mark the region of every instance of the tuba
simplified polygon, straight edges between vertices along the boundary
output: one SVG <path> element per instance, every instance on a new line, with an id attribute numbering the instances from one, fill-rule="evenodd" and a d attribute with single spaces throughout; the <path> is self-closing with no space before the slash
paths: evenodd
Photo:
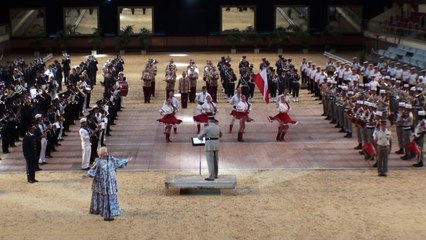
<path id="1" fill-rule="evenodd" d="M 325 70 L 325 74 L 327 77 L 328 78 L 334 78 L 336 75 L 336 69 L 337 71 L 336 67 L 330 65 L 328 66 L 327 66 Z"/>

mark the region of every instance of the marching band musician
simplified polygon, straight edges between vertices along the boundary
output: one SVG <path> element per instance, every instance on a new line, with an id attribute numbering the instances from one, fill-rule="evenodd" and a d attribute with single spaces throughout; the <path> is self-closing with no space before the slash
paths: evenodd
<path id="1" fill-rule="evenodd" d="M 155 97 L 155 82 L 155 78 L 157 74 L 157 65 L 158 61 L 154 59 L 149 59 L 148 62 L 149 67 L 150 65 L 151 73 L 151 96 L 154 97 Z"/>
<path id="2" fill-rule="evenodd" d="M 278 114 L 272 117 L 268 115 L 268 119 L 271 123 L 276 120 L 279 124 L 278 130 L 276 138 L 276 141 L 285 141 L 284 137 L 286 133 L 289 128 L 289 125 L 296 125 L 297 123 L 298 122 L 293 120 L 288 113 L 291 109 L 290 104 L 290 96 L 287 89 L 284 92 L 284 94 L 278 97 L 277 105 L 277 109 L 279 112 Z"/>
<path id="3" fill-rule="evenodd" d="M 212 99 L 210 95 L 206 95 L 205 100 L 201 106 L 200 104 L 199 110 L 197 106 L 197 112 L 198 114 L 193 117 L 194 121 L 197 122 L 197 134 L 201 133 L 200 132 L 200 124 L 202 123 L 207 124 L 208 122 L 208 117 L 214 115 L 212 116 L 216 115 L 217 111 L 217 106 L 216 104 L 212 102 Z"/>
<path id="4" fill-rule="evenodd" d="M 47 133 L 48 129 L 41 114 L 37 114 L 36 113 L 35 118 L 40 120 L 39 121 L 38 127 L 41 133 L 41 137 L 40 135 L 41 140 L 41 144 L 40 153 L 38 161 L 39 164 L 45 164 L 47 163 L 46 158 L 47 139 Z"/>
<path id="5" fill-rule="evenodd" d="M 409 143 L 410 143 L 411 132 L 413 123 L 413 115 L 411 111 L 412 109 L 412 105 L 407 103 L 406 103 L 403 111 L 401 119 L 402 123 L 402 144 L 404 147 Z M 405 151 L 405 155 L 400 158 L 403 160 L 408 160 L 414 157 L 407 151 Z"/>
<path id="6" fill-rule="evenodd" d="M 417 163 L 413 164 L 414 167 L 423 167 L 423 163 L 424 153 L 423 148 L 424 150 L 424 136 L 426 132 L 426 113 L 424 110 L 418 112 L 419 122 L 416 126 L 414 132 L 414 140 L 418 146 L 420 150 L 420 152 L 419 156 L 417 160 Z"/>
<path id="7" fill-rule="evenodd" d="M 190 92 L 191 86 L 191 82 L 185 71 L 183 73 L 182 71 L 182 76 L 179 80 L 179 92 L 181 95 L 181 104 L 183 109 L 185 109 L 187 108 L 188 100 L 188 96 Z"/>
<path id="8" fill-rule="evenodd" d="M 153 73 L 153 69 L 147 64 L 145 68 L 142 73 L 141 79 L 143 82 L 144 101 L 144 103 L 150 103 L 150 98 L 152 94 L 152 85 L 154 76 Z"/>
<path id="9" fill-rule="evenodd" d="M 175 89 L 176 78 L 177 76 L 176 74 L 177 68 L 175 64 L 173 59 L 171 59 L 169 63 L 166 67 L 165 72 L 166 72 L 165 76 L 166 88 L 166 99 L 168 98 L 169 94 L 170 91 L 174 91 Z"/>
<path id="10" fill-rule="evenodd" d="M 80 140 L 81 138 L 82 150 L 82 170 L 86 170 L 90 169 L 89 165 L 90 163 L 91 149 L 91 145 L 90 138 L 91 140 L 91 135 L 90 131 L 88 127 L 87 118 L 81 118 L 80 121 L 81 126 L 79 130 Z"/>
<path id="11" fill-rule="evenodd" d="M 212 64 L 211 60 L 207 60 L 207 64 L 205 68 L 204 73 L 206 80 L 206 84 L 208 93 L 211 95 L 212 99 L 212 101 L 216 103 L 217 101 L 217 94 L 218 84 L 219 74 L 216 69 L 216 67 Z"/>
<path id="12" fill-rule="evenodd" d="M 240 125 L 238 133 L 238 141 L 240 142 L 244 142 L 243 138 L 243 134 L 245 129 L 245 123 L 253 121 L 252 117 L 251 119 L 249 115 L 249 114 L 252 109 L 252 104 L 249 103 L 244 95 L 241 95 L 241 100 L 237 105 L 235 109 L 231 113 L 232 116 L 239 120 Z"/>
<path id="13" fill-rule="evenodd" d="M 190 80 L 191 84 L 190 82 L 189 102 L 191 103 L 195 103 L 196 91 L 197 81 L 199 77 L 199 70 L 194 61 L 194 60 L 190 59 L 189 64 L 187 67 L 187 75 Z"/>
<path id="14" fill-rule="evenodd" d="M 61 62 L 62 63 L 62 67 L 64 76 L 64 80 L 66 86 L 67 85 L 69 84 L 69 77 L 71 68 L 70 67 L 71 62 L 70 55 L 69 55 L 66 53 L 64 53 L 63 56 L 63 58 Z"/>
<path id="15" fill-rule="evenodd" d="M 160 119 L 156 120 L 166 125 L 165 132 L 164 130 L 165 138 L 166 142 L 171 142 L 170 137 L 171 129 L 173 125 L 182 123 L 182 120 L 176 118 L 175 116 L 176 110 L 173 105 L 172 102 L 172 98 L 168 98 L 166 102 L 159 111 L 162 116 L 164 116 Z"/>

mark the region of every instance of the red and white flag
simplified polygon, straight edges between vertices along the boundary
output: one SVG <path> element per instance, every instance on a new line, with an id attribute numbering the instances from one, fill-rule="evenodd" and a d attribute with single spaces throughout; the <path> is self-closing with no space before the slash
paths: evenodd
<path id="1" fill-rule="evenodd" d="M 261 72 L 255 75 L 253 79 L 256 85 L 260 91 L 263 97 L 264 100 L 268 105 L 269 101 L 269 95 L 268 86 L 267 71 L 265 67 Z"/>

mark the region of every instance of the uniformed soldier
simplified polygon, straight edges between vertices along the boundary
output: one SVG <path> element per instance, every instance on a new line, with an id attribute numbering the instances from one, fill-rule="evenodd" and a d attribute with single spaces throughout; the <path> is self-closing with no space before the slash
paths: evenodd
<path id="1" fill-rule="evenodd" d="M 207 127 L 205 127 L 202 133 L 198 137 L 200 140 L 205 138 L 205 142 L 206 158 L 208 166 L 209 173 L 209 177 L 204 179 L 207 181 L 214 181 L 218 176 L 218 167 L 219 155 L 218 157 L 219 149 L 219 138 L 223 135 L 218 124 L 217 126 L 217 122 L 213 115 L 208 117 L 209 123 Z"/>
<path id="2" fill-rule="evenodd" d="M 391 131 L 387 128 L 386 124 L 386 120 L 381 120 L 380 123 L 380 128 L 375 130 L 373 136 L 373 138 L 376 144 L 377 148 L 377 165 L 378 175 L 382 177 L 386 177 L 387 176 L 388 168 L 388 157 L 391 150 L 392 140 Z"/>

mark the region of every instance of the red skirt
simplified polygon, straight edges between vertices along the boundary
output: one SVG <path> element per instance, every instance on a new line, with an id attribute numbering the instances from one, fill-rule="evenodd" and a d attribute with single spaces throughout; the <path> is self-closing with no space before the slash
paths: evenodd
<path id="1" fill-rule="evenodd" d="M 271 122 L 275 120 L 276 120 L 281 123 L 287 125 L 295 125 L 299 122 L 293 120 L 289 115 L 288 113 L 280 113 L 272 117 L 268 117 L 268 118 Z"/>
<path id="2" fill-rule="evenodd" d="M 240 112 L 235 110 L 231 110 L 233 111 L 229 114 L 235 117 L 236 119 L 241 120 L 245 120 L 249 122 L 253 121 L 253 119 L 249 117 L 249 116 L 248 112 Z"/>
<path id="3" fill-rule="evenodd" d="M 196 122 L 201 123 L 208 123 L 208 116 L 213 115 L 212 113 L 203 113 L 195 116 L 193 116 L 193 120 Z"/>
<path id="4" fill-rule="evenodd" d="M 182 123 L 182 120 L 178 119 L 173 115 L 175 114 L 170 114 L 163 116 L 161 119 L 157 119 L 157 121 L 164 123 L 162 124 L 171 125 L 178 124 Z"/>
<path id="5" fill-rule="evenodd" d="M 411 152 L 415 155 L 417 156 L 421 153 L 421 149 L 420 148 L 415 141 L 414 139 L 413 141 L 412 141 L 405 146 L 405 148 L 407 152 Z"/>

